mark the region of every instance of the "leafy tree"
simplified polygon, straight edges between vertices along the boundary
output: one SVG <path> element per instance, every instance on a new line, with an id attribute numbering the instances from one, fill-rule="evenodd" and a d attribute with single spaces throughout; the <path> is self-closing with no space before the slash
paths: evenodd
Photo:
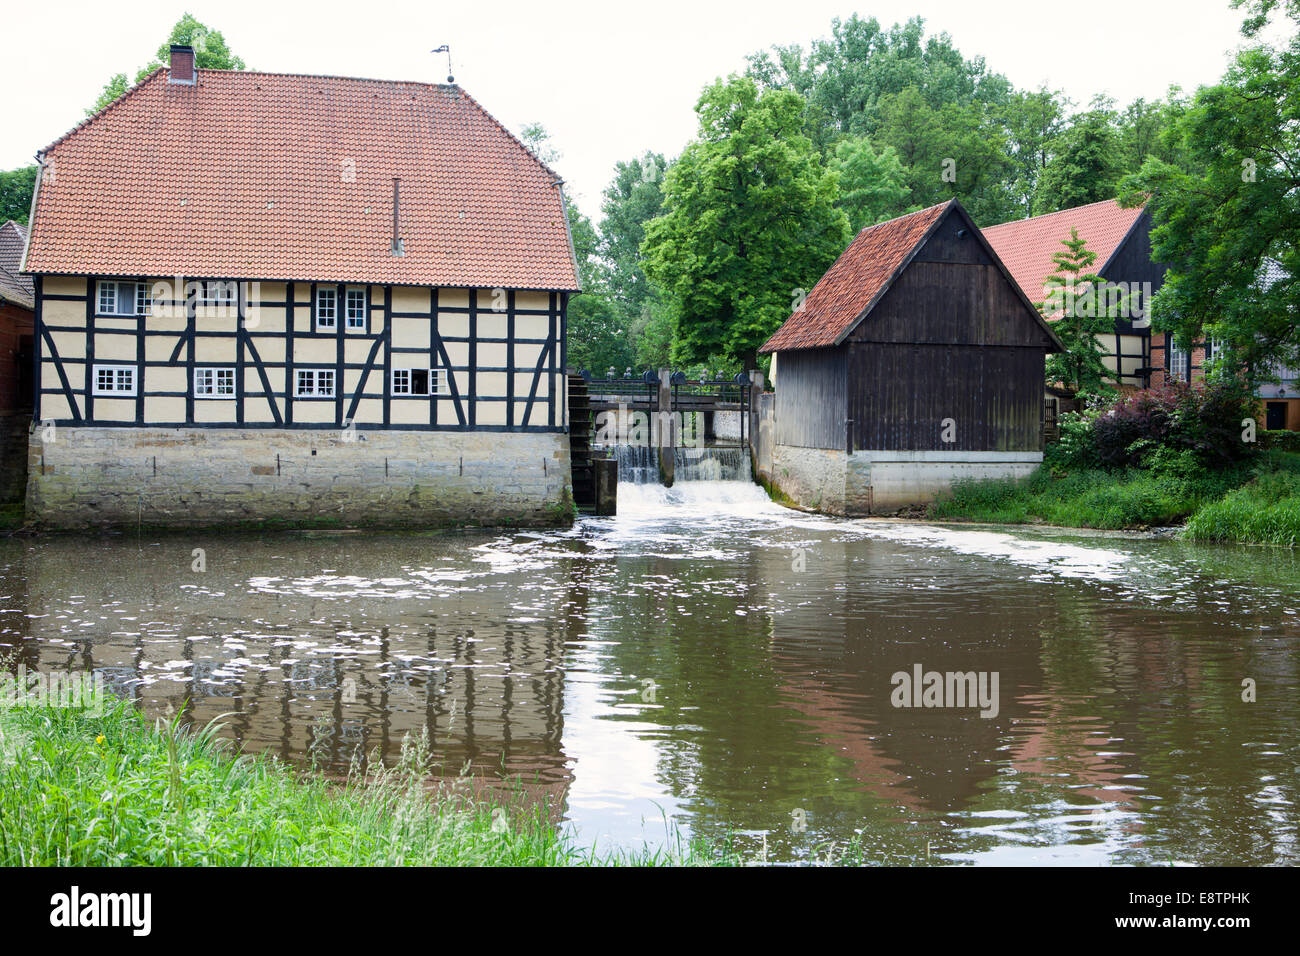
<path id="1" fill-rule="evenodd" d="M 1188 105 L 1177 87 L 1171 87 L 1167 99 L 1148 102 L 1141 97 L 1133 101 L 1117 117 L 1120 156 L 1119 164 L 1125 174 L 1138 172 L 1148 155 L 1176 165 L 1187 165 L 1188 157 L 1164 133 Z"/>
<path id="2" fill-rule="evenodd" d="M 1090 270 L 1096 260 L 1096 253 L 1087 249 L 1085 241 L 1073 227 L 1070 238 L 1062 241 L 1065 250 L 1053 255 L 1056 271 L 1045 280 L 1046 300 L 1038 306 L 1045 316 L 1060 315 L 1053 323 L 1053 329 L 1066 349 L 1066 353 L 1049 355 L 1046 361 L 1047 381 L 1057 381 L 1076 392 L 1098 392 L 1104 389 L 1108 372 L 1102 359 L 1104 352 L 1097 337 L 1114 331 L 1113 309 L 1108 308 L 1101 294 L 1105 281 Z"/>
<path id="3" fill-rule="evenodd" d="M 581 292 L 569 300 L 567 311 L 568 346 L 567 364 L 574 368 L 587 368 L 598 373 L 612 365 L 622 369 L 634 363 L 636 351 L 629 331 L 626 310 L 620 307 L 610 290 L 610 270 L 600 254 L 601 238 L 592 222 L 569 196 L 566 206 L 569 231 L 572 238 Z M 524 125 L 518 137 L 540 161 L 550 166 L 563 157 L 544 125 L 536 122 Z"/>
<path id="4" fill-rule="evenodd" d="M 1114 125 L 1112 112 L 1099 101 L 1095 101 L 1093 109 L 1074 118 L 1070 125 L 1057 139 L 1053 148 L 1055 155 L 1043 171 L 1034 194 L 1033 213 L 1039 215 L 1115 197 L 1122 171 L 1119 165 L 1119 136 Z"/>
<path id="5" fill-rule="evenodd" d="M 27 224 L 37 172 L 37 165 L 33 165 L 13 170 L 0 172 L 0 225 L 11 219 L 23 224 Z"/>
<path id="6" fill-rule="evenodd" d="M 896 216 L 906 211 L 906 198 L 910 192 L 905 181 L 905 173 L 895 150 L 888 146 L 877 152 L 866 137 L 842 139 L 836 147 L 829 167 L 839 174 L 839 196 L 836 205 L 848 215 L 852 231 L 856 232 L 867 226 Z"/>
<path id="7" fill-rule="evenodd" d="M 1060 92 L 1042 87 L 1036 91 L 1016 91 L 1001 111 L 1011 149 L 1013 177 L 1010 187 L 1014 201 L 1023 215 L 1029 215 L 1040 179 L 1052 156 L 1051 145 L 1065 129 L 1065 114 L 1068 104 Z"/>
<path id="8" fill-rule="evenodd" d="M 555 164 L 562 155 L 552 143 L 550 134 L 544 125 L 539 122 L 524 124 L 518 137 L 522 142 L 534 155 L 541 162 L 549 166 Z"/>
<path id="9" fill-rule="evenodd" d="M 1170 268 L 1152 306 L 1152 328 L 1171 333 L 1182 347 L 1207 335 L 1224 340 L 1240 374 L 1252 385 L 1272 376 L 1273 363 L 1300 365 L 1300 0 L 1250 2 L 1242 34 L 1255 42 L 1238 53 L 1221 83 L 1202 89 L 1161 135 L 1164 148 L 1186 156 L 1186 166 L 1149 155 L 1139 173 L 1124 180 L 1125 202 L 1136 203 L 1150 196 L 1153 255 Z M 1280 12 L 1290 20 L 1288 37 L 1274 47 L 1259 41 L 1259 34 L 1273 13 Z"/>
<path id="10" fill-rule="evenodd" d="M 599 252 L 610 268 L 610 289 L 631 315 L 641 316 L 654 292 L 650 286 L 641 263 L 639 251 L 645 236 L 645 224 L 661 213 L 663 204 L 663 182 L 668 165 L 663 155 L 647 153 L 645 156 L 616 164 L 614 177 L 603 193 Z"/>
<path id="11" fill-rule="evenodd" d="M 909 193 L 906 203 L 911 208 L 923 208 L 953 197 L 960 198 L 976 222 L 999 222 L 1015 217 L 1019 211 L 1010 186 L 1013 168 L 1005 130 L 985 107 L 977 105 L 932 107 L 921 90 L 910 86 L 899 93 L 882 96 L 876 108 L 882 123 L 874 141 L 894 148 L 904 168 Z"/>
<path id="12" fill-rule="evenodd" d="M 170 58 L 170 46 L 175 45 L 188 45 L 194 47 L 196 68 L 203 69 L 243 70 L 247 67 L 243 60 L 231 52 L 221 32 L 211 29 L 186 12 L 174 26 L 168 38 L 158 49 L 155 59 L 146 64 L 137 71 L 134 82 L 138 84 L 156 70 L 167 66 Z M 126 73 L 118 73 L 110 79 L 92 107 L 85 112 L 91 116 L 125 93 L 128 87 Z"/>
<path id="13" fill-rule="evenodd" d="M 671 296 L 675 360 L 689 362 L 717 360 L 756 368 L 757 349 L 788 315 L 798 290 L 809 288 L 848 243 L 848 217 L 833 205 L 837 197 L 836 175 L 825 169 L 811 141 L 802 132 L 802 100 L 787 90 L 760 90 L 754 79 L 735 76 L 708 86 L 698 101 L 699 134 L 668 172 L 664 187 L 664 214 L 647 224 L 643 251 L 646 274 Z"/>

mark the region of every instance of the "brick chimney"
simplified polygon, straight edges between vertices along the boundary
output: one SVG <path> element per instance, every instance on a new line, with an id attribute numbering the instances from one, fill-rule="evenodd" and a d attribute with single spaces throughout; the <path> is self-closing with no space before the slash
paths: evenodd
<path id="1" fill-rule="evenodd" d="M 170 65 L 168 82 L 192 85 L 196 82 L 196 67 L 193 47 L 186 45 L 170 45 Z"/>

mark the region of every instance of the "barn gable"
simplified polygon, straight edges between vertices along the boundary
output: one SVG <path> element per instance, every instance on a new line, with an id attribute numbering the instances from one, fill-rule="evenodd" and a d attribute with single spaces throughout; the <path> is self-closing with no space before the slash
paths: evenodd
<path id="1" fill-rule="evenodd" d="M 1064 348 L 956 199 L 863 230 L 818 282 L 803 304 L 759 350 L 766 353 L 840 345 L 847 341 L 926 342 L 1017 345 L 1059 351 Z"/>
<path id="2" fill-rule="evenodd" d="M 937 218 L 909 256 L 901 262 L 887 285 L 851 327 L 838 336 L 837 344 L 845 341 L 920 344 L 1021 346 L 1055 352 L 1064 349 L 1046 321 L 1025 295 L 962 207 L 954 199 Z"/>

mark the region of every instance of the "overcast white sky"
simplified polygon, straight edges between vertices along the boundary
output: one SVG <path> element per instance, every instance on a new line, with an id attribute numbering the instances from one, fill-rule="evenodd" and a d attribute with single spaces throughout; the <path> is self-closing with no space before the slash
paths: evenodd
<path id="1" fill-rule="evenodd" d="M 456 80 L 500 120 L 515 131 L 531 120 L 545 124 L 563 155 L 555 166 L 568 181 L 568 193 L 594 218 L 615 162 L 652 150 L 675 156 L 695 131 L 694 103 L 703 84 L 744 67 L 745 55 L 776 43 L 802 43 L 829 34 L 832 17 L 874 16 L 886 25 L 920 14 L 931 32 L 948 32 L 966 57 L 979 55 L 1019 87 L 1052 86 L 1083 104 L 1098 91 L 1122 101 L 1160 96 L 1174 82 L 1189 90 L 1219 78 L 1238 39 L 1241 15 L 1224 0 L 1094 0 L 1080 5 L 1036 0 L 889 0 L 865 4 L 850 0 L 563 2 L 448 2 L 270 2 L 266 0 L 133 0 L 127 5 L 49 0 L 7 6 L 5 16 L 6 55 L 0 60 L 0 87 L 8 91 L 1 128 L 0 170 L 30 164 L 34 153 L 78 122 L 112 73 L 135 75 L 186 10 L 222 34 L 251 69 L 440 82 L 446 76 L 446 57 L 428 52 L 442 43 L 451 44 Z M 1062 25 L 1051 22 L 1055 10 L 1068 12 Z"/>

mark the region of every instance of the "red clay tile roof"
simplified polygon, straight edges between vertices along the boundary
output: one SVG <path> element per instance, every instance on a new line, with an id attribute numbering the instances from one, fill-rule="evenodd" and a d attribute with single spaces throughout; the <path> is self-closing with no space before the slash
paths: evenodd
<path id="1" fill-rule="evenodd" d="M 454 85 L 200 69 L 196 85 L 169 84 L 162 69 L 48 148 L 43 158 L 53 169 L 40 182 L 26 267 L 32 273 L 56 273 L 374 282 L 423 285 L 577 290 L 578 284 L 558 178 L 474 100 Z M 391 255 L 393 177 L 400 177 L 400 228 L 406 256 Z"/>
<path id="2" fill-rule="evenodd" d="M 27 309 L 34 309 L 34 282 L 28 277 L 20 274 L 21 262 L 27 235 L 25 228 L 12 219 L 0 225 L 0 299 Z"/>
<path id="3" fill-rule="evenodd" d="M 950 201 L 863 229 L 807 295 L 802 309 L 793 313 L 759 350 L 763 353 L 834 345 L 839 337 L 850 329 L 886 288 L 930 230 L 954 201 Z"/>
<path id="4" fill-rule="evenodd" d="M 1119 247 L 1142 212 L 1142 208 L 1124 209 L 1114 200 L 1107 200 L 1029 219 L 1000 224 L 981 231 L 1030 301 L 1036 303 L 1045 301 L 1044 281 L 1057 270 L 1052 257 L 1064 250 L 1061 241 L 1070 237 L 1071 227 L 1077 228 L 1079 236 L 1087 242 L 1087 249 L 1098 255 L 1092 270 L 1099 271 Z"/>

